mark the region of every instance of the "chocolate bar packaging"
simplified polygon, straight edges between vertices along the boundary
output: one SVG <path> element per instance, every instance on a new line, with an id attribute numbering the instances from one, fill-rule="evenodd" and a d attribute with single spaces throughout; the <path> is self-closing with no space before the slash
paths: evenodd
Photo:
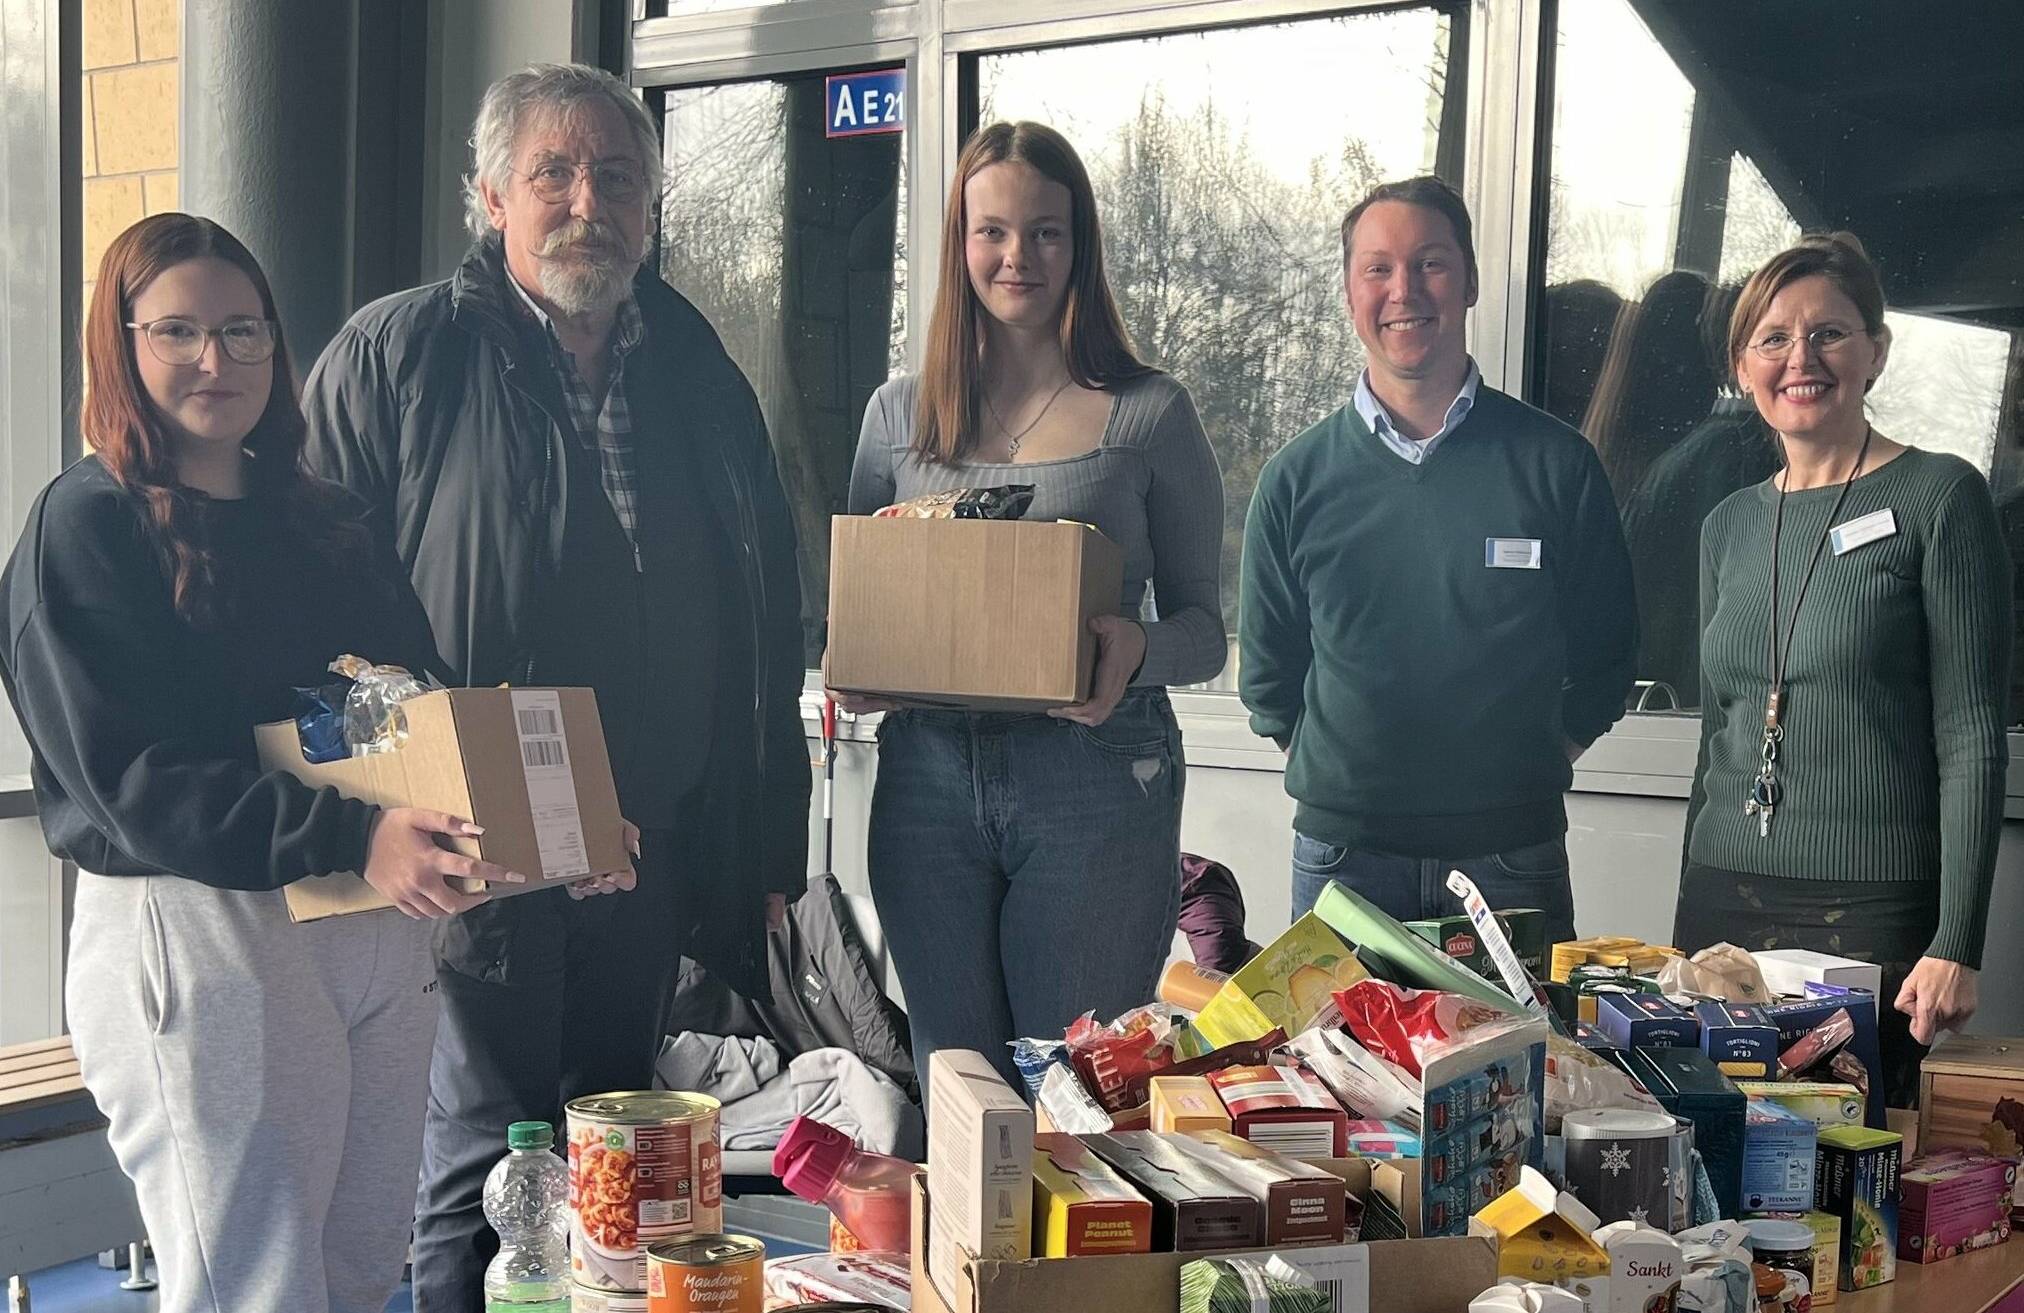
<path id="1" fill-rule="evenodd" d="M 1152 1241 L 1152 1205 L 1076 1136 L 1056 1133 L 1034 1136 L 1034 1248 L 1041 1257 L 1056 1257 L 1149 1252 Z"/>
<path id="2" fill-rule="evenodd" d="M 1210 1130 L 1172 1136 L 1174 1146 L 1199 1159 L 1256 1199 L 1264 1209 L 1265 1245 L 1342 1242 L 1347 1222 L 1348 1196 L 1344 1180 L 1330 1172 L 1277 1153 L 1228 1132 Z"/>
<path id="3" fill-rule="evenodd" d="M 1153 1248 L 1158 1251 L 1188 1252 L 1256 1247 L 1264 1242 L 1264 1206 L 1234 1182 L 1158 1133 L 1144 1130 L 1083 1136 L 1084 1143 L 1146 1197 L 1153 1207 Z"/>

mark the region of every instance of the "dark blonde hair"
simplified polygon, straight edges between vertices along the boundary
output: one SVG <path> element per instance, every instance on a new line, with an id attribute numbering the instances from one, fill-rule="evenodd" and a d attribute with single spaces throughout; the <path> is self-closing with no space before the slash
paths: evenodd
<path id="1" fill-rule="evenodd" d="M 1878 270 L 1856 235 L 1843 231 L 1805 235 L 1799 242 L 1769 259 L 1749 277 L 1738 297 L 1728 328 L 1728 362 L 1732 371 L 1740 361 L 1756 327 L 1780 291 L 1805 277 L 1824 276 L 1856 306 L 1866 332 L 1874 336 L 1885 333 L 1885 302 Z"/>
<path id="2" fill-rule="evenodd" d="M 962 460 L 977 446 L 983 365 L 980 308 L 970 284 L 966 255 L 967 217 L 964 191 L 969 180 L 988 166 L 1006 162 L 1021 162 L 1070 191 L 1071 279 L 1059 317 L 1058 333 L 1070 379 L 1083 388 L 1103 389 L 1154 371 L 1134 353 L 1107 281 L 1094 192 L 1085 167 L 1066 138 L 1050 127 L 1032 122 L 998 122 L 980 129 L 966 144 L 958 161 L 945 210 L 938 285 L 922 368 L 912 450 L 923 461 L 945 464 Z"/>

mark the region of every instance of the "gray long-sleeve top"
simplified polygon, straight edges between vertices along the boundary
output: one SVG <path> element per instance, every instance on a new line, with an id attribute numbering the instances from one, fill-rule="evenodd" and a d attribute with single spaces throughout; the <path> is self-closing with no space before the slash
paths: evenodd
<path id="1" fill-rule="evenodd" d="M 1221 473 L 1188 390 L 1165 374 L 1154 373 L 1117 385 L 1110 417 L 1097 448 L 1077 458 L 1007 464 L 925 463 L 910 450 L 919 388 L 913 375 L 894 378 L 879 388 L 867 406 L 851 478 L 848 507 L 851 514 L 869 514 L 886 505 L 950 488 L 1032 484 L 1036 492 L 1027 520 L 1075 520 L 1092 525 L 1123 549 L 1124 585 L 1118 614 L 1140 619 L 1147 634 L 1146 658 L 1134 681 L 1141 685 L 1181 685 L 1205 682 L 1221 672 L 1228 654 L 1219 600 L 1224 504 Z M 1146 617 L 1144 603 L 1150 581 L 1157 618 Z"/>

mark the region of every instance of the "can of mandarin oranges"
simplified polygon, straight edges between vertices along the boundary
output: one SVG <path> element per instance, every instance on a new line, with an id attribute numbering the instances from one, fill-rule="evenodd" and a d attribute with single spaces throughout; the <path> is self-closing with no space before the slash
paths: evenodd
<path id="1" fill-rule="evenodd" d="M 694 1236 L 651 1246 L 648 1251 L 648 1313 L 761 1313 L 764 1308 L 764 1244 L 747 1236 L 718 1234 Z"/>

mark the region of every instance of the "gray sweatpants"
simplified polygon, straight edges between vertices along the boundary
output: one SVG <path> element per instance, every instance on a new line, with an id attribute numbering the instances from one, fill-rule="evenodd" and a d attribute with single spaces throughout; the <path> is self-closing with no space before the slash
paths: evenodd
<path id="1" fill-rule="evenodd" d="M 223 891 L 175 876 L 113 878 L 80 873 L 66 975 L 69 1021 L 84 1080 L 110 1124 L 109 1142 L 135 1189 L 160 1270 L 161 1313 L 382 1313 L 399 1280 L 410 1229 L 437 1009 L 430 925 L 389 910 L 295 924 L 280 894 Z"/>

